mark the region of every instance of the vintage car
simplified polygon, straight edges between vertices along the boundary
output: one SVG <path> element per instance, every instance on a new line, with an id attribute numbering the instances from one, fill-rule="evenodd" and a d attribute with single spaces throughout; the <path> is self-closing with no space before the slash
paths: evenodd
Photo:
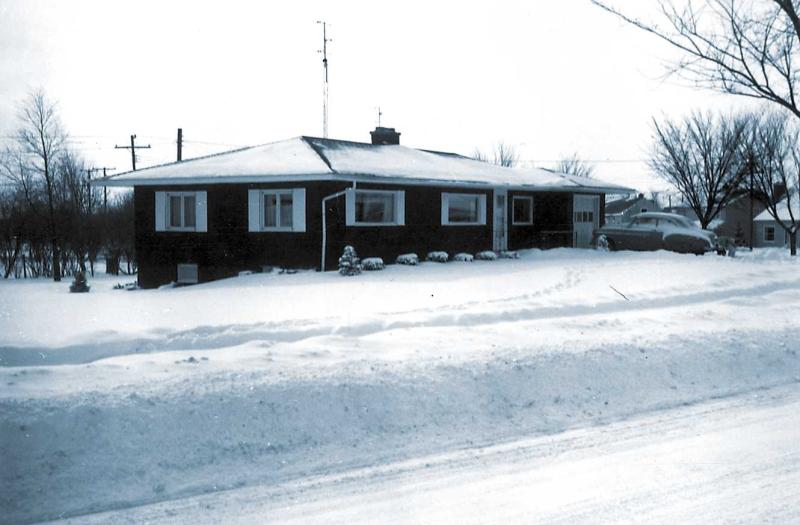
<path id="1" fill-rule="evenodd" d="M 658 212 L 646 212 L 635 215 L 628 224 L 603 226 L 593 232 L 593 245 L 599 250 L 637 250 L 642 251 L 663 249 L 683 253 L 703 254 L 707 252 L 719 252 L 718 239 L 714 232 L 702 229 L 694 225 L 686 218 L 677 214 Z"/>

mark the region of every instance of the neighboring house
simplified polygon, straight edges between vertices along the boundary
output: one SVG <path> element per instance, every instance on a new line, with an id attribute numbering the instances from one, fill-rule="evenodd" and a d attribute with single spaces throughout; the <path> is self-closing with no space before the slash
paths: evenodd
<path id="1" fill-rule="evenodd" d="M 733 240 L 738 246 L 749 246 L 750 242 L 751 226 L 752 218 L 762 212 L 765 208 L 764 204 L 758 198 L 754 198 L 751 205 L 751 200 L 748 192 L 732 198 L 724 208 L 719 213 L 710 226 L 710 228 L 720 236 L 724 236 Z M 755 234 L 755 226 L 753 230 Z"/>
<path id="2" fill-rule="evenodd" d="M 754 246 L 759 247 L 781 247 L 788 246 L 790 242 L 789 236 L 778 222 L 774 218 L 770 213 L 770 211 L 765 209 L 755 217 L 755 235 Z M 784 199 L 777 207 L 778 217 L 784 224 L 792 224 L 792 216 L 795 224 L 800 222 L 800 199 L 796 193 L 791 198 L 791 217 L 789 211 L 788 199 Z"/>
<path id="3" fill-rule="evenodd" d="M 766 207 L 758 197 L 753 198 L 751 213 L 751 200 L 748 192 L 744 192 L 732 198 L 720 211 L 708 227 L 720 236 L 726 237 L 732 240 L 739 246 L 746 246 L 750 245 L 751 223 L 751 218 L 763 211 Z M 695 222 L 699 225 L 699 221 L 696 214 L 692 208 L 685 204 L 667 207 L 664 211 L 679 214 Z"/>
<path id="4" fill-rule="evenodd" d="M 401 253 L 416 252 L 422 257 L 431 250 L 443 250 L 449 253 L 564 246 L 589 246 L 592 231 L 601 225 L 605 193 L 633 192 L 629 188 L 542 170 L 501 167 L 455 154 L 409 148 L 399 145 L 399 132 L 379 127 L 372 134 L 372 144 L 302 136 L 277 142 L 116 175 L 96 182 L 101 185 L 134 187 L 136 247 L 140 286 L 147 288 L 171 282 L 203 282 L 269 266 L 334 270 L 345 245 L 353 245 L 361 257 L 378 256 L 391 263 Z"/>
<path id="5" fill-rule="evenodd" d="M 631 220 L 632 216 L 643 212 L 660 211 L 658 204 L 652 199 L 645 198 L 644 194 L 640 193 L 636 197 L 620 199 L 607 202 L 605 206 L 605 222 L 608 224 L 626 224 Z"/>

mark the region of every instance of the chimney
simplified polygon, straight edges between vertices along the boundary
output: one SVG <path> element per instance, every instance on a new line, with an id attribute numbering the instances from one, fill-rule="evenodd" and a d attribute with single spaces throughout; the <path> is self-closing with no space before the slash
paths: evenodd
<path id="1" fill-rule="evenodd" d="M 370 132 L 371 138 L 372 145 L 399 145 L 400 139 L 400 133 L 393 128 L 382 127 L 378 126 L 375 130 Z"/>

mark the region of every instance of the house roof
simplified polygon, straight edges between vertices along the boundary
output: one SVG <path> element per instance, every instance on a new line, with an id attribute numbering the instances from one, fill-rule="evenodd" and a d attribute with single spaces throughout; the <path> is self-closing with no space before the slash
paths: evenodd
<path id="1" fill-rule="evenodd" d="M 612 215 L 622 213 L 641 202 L 645 198 L 641 195 L 637 195 L 635 198 L 619 199 L 605 203 L 605 215 Z"/>
<path id="2" fill-rule="evenodd" d="M 789 212 L 789 199 L 783 199 L 777 206 L 778 217 L 780 220 L 788 223 L 792 221 Z M 791 211 L 794 217 L 794 222 L 800 222 L 800 193 L 795 193 L 790 197 L 791 201 Z M 775 221 L 775 218 L 771 214 L 769 208 L 758 214 L 754 219 L 754 221 Z"/>
<path id="3" fill-rule="evenodd" d="M 498 166 L 452 153 L 415 149 L 400 145 L 381 145 L 303 136 L 271 143 L 128 172 L 97 180 L 96 185 L 118 186 L 268 182 L 280 182 L 290 180 L 347 180 L 427 184 L 439 183 L 488 186 L 533 187 L 537 189 L 629 193 L 635 190 L 593 179 L 581 178 L 537 168 L 510 168 Z"/>

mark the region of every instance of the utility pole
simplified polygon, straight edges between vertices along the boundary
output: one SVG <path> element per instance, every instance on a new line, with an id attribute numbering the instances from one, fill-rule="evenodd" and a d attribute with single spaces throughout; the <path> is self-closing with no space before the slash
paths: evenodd
<path id="1" fill-rule="evenodd" d="M 377 111 L 378 121 L 377 126 L 379 127 L 381 126 L 381 122 L 382 112 L 380 107 L 377 107 Z"/>
<path id="2" fill-rule="evenodd" d="M 323 54 L 324 81 L 323 86 L 323 137 L 327 139 L 328 135 L 328 70 L 327 47 L 327 43 L 333 40 L 327 38 L 327 33 L 326 29 L 327 25 L 325 21 L 317 21 L 316 24 L 322 24 L 323 28 L 323 48 L 317 51 Z"/>
<path id="3" fill-rule="evenodd" d="M 754 171 L 754 164 L 752 158 L 748 160 L 749 168 L 749 196 L 750 220 L 749 251 L 753 252 L 754 240 Z"/>
<path id="4" fill-rule="evenodd" d="M 107 194 L 108 190 L 106 184 L 103 187 L 103 202 L 104 214 L 107 214 Z M 96 169 L 102 169 L 103 173 L 103 179 L 105 180 L 107 176 L 107 171 L 114 171 L 117 169 L 114 167 L 104 167 Z"/>
<path id="5" fill-rule="evenodd" d="M 177 162 L 181 162 L 182 160 L 182 153 L 183 137 L 182 128 L 178 128 L 177 133 Z"/>
<path id="6" fill-rule="evenodd" d="M 135 145 L 136 134 L 132 134 L 130 137 L 130 146 L 125 146 L 115 145 L 115 149 L 131 149 L 132 170 L 136 172 L 136 158 L 135 149 L 149 149 L 152 147 L 149 145 L 139 146 Z"/>

